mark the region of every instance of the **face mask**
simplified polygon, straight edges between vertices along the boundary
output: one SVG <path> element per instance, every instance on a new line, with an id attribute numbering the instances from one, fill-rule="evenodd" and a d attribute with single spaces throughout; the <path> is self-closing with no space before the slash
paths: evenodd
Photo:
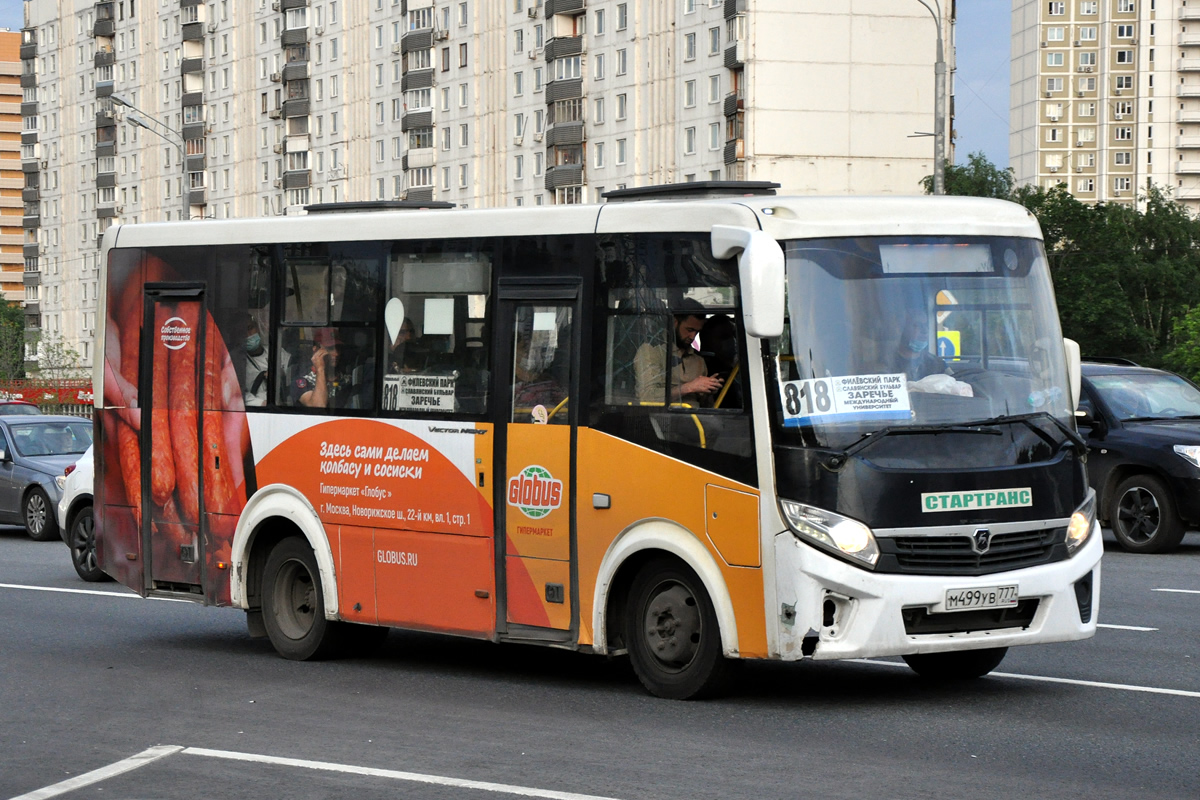
<path id="1" fill-rule="evenodd" d="M 928 346 L 928 339 L 918 339 L 916 340 L 910 340 L 907 344 L 908 350 L 919 353 L 926 350 Z"/>
<path id="2" fill-rule="evenodd" d="M 261 335 L 256 333 L 247 337 L 245 345 L 247 352 L 254 353 L 261 349 Z"/>

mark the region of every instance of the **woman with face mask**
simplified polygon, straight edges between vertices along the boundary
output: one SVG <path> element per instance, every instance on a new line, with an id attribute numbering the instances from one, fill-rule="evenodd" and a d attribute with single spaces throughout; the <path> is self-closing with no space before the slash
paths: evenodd
<path id="1" fill-rule="evenodd" d="M 945 362 L 929 350 L 931 326 L 929 318 L 920 310 L 909 310 L 906 315 L 904 325 L 900 333 L 898 344 L 881 370 L 889 374 L 904 373 L 910 382 L 917 381 L 929 375 L 947 373 L 947 368 Z"/>
<path id="2" fill-rule="evenodd" d="M 267 377 L 268 355 L 262 339 L 261 332 L 255 319 L 252 314 L 248 320 L 248 329 L 245 344 L 246 366 L 246 378 L 243 395 L 244 403 L 246 407 L 261 407 L 266 405 L 267 391 Z"/>

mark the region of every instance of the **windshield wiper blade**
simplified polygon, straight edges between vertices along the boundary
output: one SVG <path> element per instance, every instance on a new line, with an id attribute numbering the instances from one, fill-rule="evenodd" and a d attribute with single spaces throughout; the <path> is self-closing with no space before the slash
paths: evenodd
<path id="1" fill-rule="evenodd" d="M 839 453 L 835 455 L 833 466 L 840 467 L 846 459 L 857 454 L 870 447 L 883 438 L 890 435 L 900 435 L 950 433 L 982 434 L 991 435 L 1003 435 L 1000 430 L 983 424 L 971 423 L 966 425 L 955 424 L 888 427 L 866 434 Z"/>
<path id="2" fill-rule="evenodd" d="M 1044 418 L 1050 420 L 1067 438 L 1074 446 L 1077 452 L 1081 455 L 1087 454 L 1088 449 L 1087 444 L 1078 433 L 1051 413 L 1044 411 L 1039 411 L 1022 414 L 1002 415 L 977 422 L 969 423 L 975 425 L 991 425 L 1016 422 L 1023 423 L 1039 436 L 1049 443 L 1059 445 L 1063 444 L 1048 435 L 1046 431 L 1033 423 L 1034 419 Z"/>

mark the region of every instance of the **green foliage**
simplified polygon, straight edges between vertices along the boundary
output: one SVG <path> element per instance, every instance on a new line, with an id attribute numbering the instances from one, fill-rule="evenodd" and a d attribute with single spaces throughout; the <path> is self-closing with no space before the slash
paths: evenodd
<path id="1" fill-rule="evenodd" d="M 38 376 L 52 381 L 61 380 L 77 380 L 87 377 L 87 372 L 82 366 L 80 354 L 65 342 L 59 334 L 44 334 L 38 342 Z"/>
<path id="2" fill-rule="evenodd" d="M 1194 376 L 1200 370 L 1200 221 L 1161 188 L 1151 186 L 1136 207 L 1120 203 L 1084 204 L 1069 194 L 1064 183 L 1049 189 L 1036 186 L 1013 187 L 1013 170 L 999 170 L 981 152 L 969 155 L 968 165 L 947 167 L 947 194 L 992 197 L 1017 201 L 1036 216 L 1042 228 L 1064 334 L 1078 341 L 1084 356 L 1121 356 L 1149 365 L 1172 364 Z M 932 178 L 922 181 L 927 192 L 931 190 Z"/>
<path id="3" fill-rule="evenodd" d="M 1175 346 L 1165 357 L 1165 366 L 1195 381 L 1200 382 L 1200 307 L 1193 307 L 1181 317 L 1175 320 L 1173 330 Z"/>
<path id="4" fill-rule="evenodd" d="M 985 197 L 1000 199 L 1011 199 L 1015 182 L 1015 174 L 1011 168 L 1001 169 L 992 164 L 982 152 L 970 153 L 967 165 L 955 165 L 947 162 L 945 169 L 946 195 Z M 933 194 L 933 176 L 926 176 L 921 182 L 926 194 Z"/>
<path id="5" fill-rule="evenodd" d="M 25 322 L 23 309 L 19 303 L 11 302 L 0 302 L 0 381 L 20 380 L 25 377 L 24 366 L 25 344 Z"/>

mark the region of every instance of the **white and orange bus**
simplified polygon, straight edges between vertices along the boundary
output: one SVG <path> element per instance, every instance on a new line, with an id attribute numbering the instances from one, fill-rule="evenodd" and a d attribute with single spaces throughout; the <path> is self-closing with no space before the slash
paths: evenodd
<path id="1" fill-rule="evenodd" d="M 102 357 L 97 370 L 96 538 L 100 567 L 142 595 L 179 597 L 246 610 L 250 630 L 291 660 L 324 657 L 377 640 L 392 627 L 629 656 L 644 686 L 661 697 L 697 697 L 721 685 L 732 659 L 786 660 L 900 656 L 926 676 L 980 676 L 999 664 L 1009 646 L 1089 638 L 1095 631 L 1102 545 L 1073 412 L 1078 390 L 1078 350 L 1062 339 L 1038 225 L 1020 206 L 962 198 L 788 198 L 762 185 L 738 185 L 692 199 L 653 189 L 618 192 L 606 205 L 487 210 L 312 208 L 308 216 L 113 227 L 105 235 Z"/>

